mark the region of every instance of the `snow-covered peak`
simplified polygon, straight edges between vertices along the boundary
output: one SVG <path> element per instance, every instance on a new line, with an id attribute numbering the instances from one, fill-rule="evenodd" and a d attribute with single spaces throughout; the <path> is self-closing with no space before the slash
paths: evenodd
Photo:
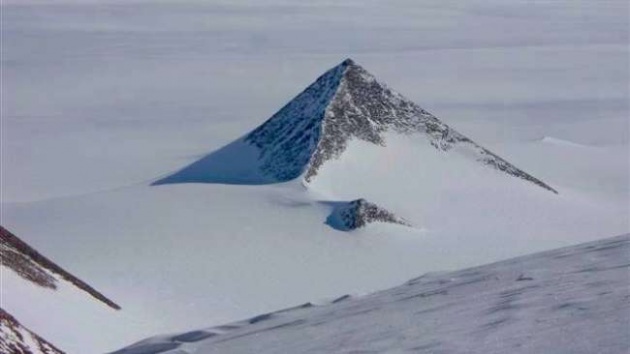
<path id="1" fill-rule="evenodd" d="M 302 177 L 306 184 L 312 182 L 326 163 L 339 158 L 346 150 L 350 141 L 359 140 L 386 147 L 385 133 L 413 136 L 429 143 L 436 153 L 449 151 L 454 147 L 483 164 L 530 182 L 551 191 L 557 192 L 545 183 L 518 168 L 454 130 L 414 103 L 377 80 L 374 76 L 351 59 L 347 59 L 325 73 L 260 126 L 244 137 L 222 148 L 172 175 L 160 180 L 155 184 L 190 182 L 253 184 L 281 182 Z"/>

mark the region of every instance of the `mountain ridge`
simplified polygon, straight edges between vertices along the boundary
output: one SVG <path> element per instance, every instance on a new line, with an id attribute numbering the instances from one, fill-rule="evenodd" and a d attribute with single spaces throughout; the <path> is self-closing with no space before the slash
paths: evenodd
<path id="1" fill-rule="evenodd" d="M 121 310 L 120 306 L 95 289 L 85 282 L 65 270 L 39 252 L 5 228 L 0 225 L 0 259 L 2 266 L 11 269 L 22 278 L 41 287 L 53 289 L 57 289 L 57 280 L 55 276 L 67 281 L 83 291 L 100 302 L 115 310 Z"/>

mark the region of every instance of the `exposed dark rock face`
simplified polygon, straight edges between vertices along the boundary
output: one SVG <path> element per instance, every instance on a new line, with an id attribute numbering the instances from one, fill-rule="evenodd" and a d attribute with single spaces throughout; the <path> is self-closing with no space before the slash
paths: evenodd
<path id="1" fill-rule="evenodd" d="M 386 145 L 383 133 L 390 131 L 406 135 L 417 134 L 426 137 L 432 146 L 441 151 L 447 151 L 458 145 L 472 151 L 478 161 L 513 176 L 526 180 L 555 193 L 554 189 L 538 179 L 528 174 L 454 130 L 414 103 L 380 83 L 370 73 L 348 58 L 335 68 L 329 70 L 266 122 L 245 137 L 245 141 L 259 148 L 262 172 L 280 181 L 284 181 L 296 178 L 303 174 L 305 182 L 310 182 L 327 160 L 339 158 L 346 149 L 349 141 L 356 138 L 382 146 Z"/>
<path id="2" fill-rule="evenodd" d="M 117 310 L 121 307 L 87 284 L 66 271 L 38 252 L 16 236 L 0 225 L 0 264 L 11 269 L 25 279 L 43 287 L 54 289 L 57 287 L 54 275 L 56 275 L 76 286 L 110 307 Z"/>
<path id="3" fill-rule="evenodd" d="M 284 181 L 296 178 L 303 173 L 318 145 L 321 134 L 322 125 L 329 103 L 333 98 L 347 65 L 342 64 L 330 70 L 323 75 L 263 124 L 245 137 L 245 141 L 254 145 L 260 149 L 261 168 L 265 174 L 269 175 L 280 181 Z"/>
<path id="4" fill-rule="evenodd" d="M 0 307 L 0 353 L 13 354 L 62 354 L 65 353 L 36 334 L 24 327 L 12 316 Z"/>
<path id="5" fill-rule="evenodd" d="M 329 221 L 332 225 L 339 229 L 348 231 L 357 229 L 365 226 L 370 223 L 378 222 L 400 224 L 400 225 L 411 226 L 408 222 L 389 211 L 373 203 L 369 202 L 364 199 L 358 199 L 353 201 L 346 203 L 336 207 Z"/>
<path id="6" fill-rule="evenodd" d="M 4 243 L 0 244 L 0 263 L 12 269 L 23 278 L 42 287 L 56 289 L 56 279 L 48 272 L 47 272 L 30 258 L 26 255 L 18 250 Z"/>

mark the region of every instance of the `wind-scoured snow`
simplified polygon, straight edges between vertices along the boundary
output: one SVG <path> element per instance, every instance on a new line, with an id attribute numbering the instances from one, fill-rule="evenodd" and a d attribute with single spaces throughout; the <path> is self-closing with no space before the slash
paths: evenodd
<path id="1" fill-rule="evenodd" d="M 357 298 L 344 297 L 342 301 L 316 306 L 309 303 L 299 307 L 267 314 L 223 326 L 151 338 L 114 353 L 118 354 L 253 353 L 359 353 L 405 352 L 422 353 L 583 353 L 622 354 L 630 350 L 630 291 L 628 287 L 630 234 L 517 258 L 455 272 L 427 274 L 409 281 L 403 285 Z"/>

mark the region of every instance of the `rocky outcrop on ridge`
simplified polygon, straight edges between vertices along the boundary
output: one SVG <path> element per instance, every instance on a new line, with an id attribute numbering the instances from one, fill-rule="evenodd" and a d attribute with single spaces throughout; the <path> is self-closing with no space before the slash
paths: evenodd
<path id="1" fill-rule="evenodd" d="M 335 206 L 329 220 L 330 225 L 341 230 L 348 231 L 354 230 L 376 222 L 397 224 L 407 226 L 411 226 L 408 222 L 388 210 L 366 200 L 362 198 L 345 203 L 341 203 Z"/>

